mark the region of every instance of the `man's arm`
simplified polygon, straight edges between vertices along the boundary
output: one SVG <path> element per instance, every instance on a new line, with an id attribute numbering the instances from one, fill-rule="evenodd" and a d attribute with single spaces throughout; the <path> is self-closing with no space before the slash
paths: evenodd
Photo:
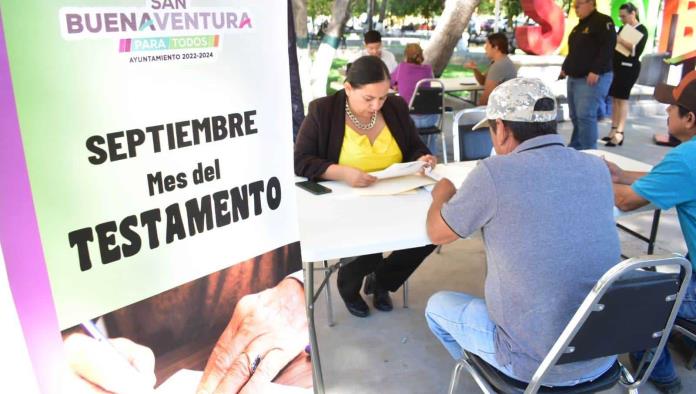
<path id="1" fill-rule="evenodd" d="M 433 201 L 428 211 L 426 224 L 428 236 L 433 244 L 440 245 L 455 242 L 459 237 L 449 226 L 444 220 L 441 215 L 442 206 L 452 198 L 457 190 L 449 179 L 443 178 L 437 183 L 433 189 L 432 194 Z"/>
<path id="2" fill-rule="evenodd" d="M 622 211 L 631 211 L 639 208 L 649 204 L 649 201 L 645 199 L 639 195 L 632 189 L 630 185 L 622 184 L 615 184 L 613 185 L 615 201 L 615 206 Z"/>
<path id="3" fill-rule="evenodd" d="M 486 78 L 486 74 L 483 74 L 478 68 L 477 63 L 472 60 L 471 60 L 464 64 L 464 67 L 469 69 L 473 71 L 476 81 L 482 86 L 485 82 Z"/>
<path id="4" fill-rule="evenodd" d="M 613 184 L 627 185 L 631 185 L 638 179 L 646 175 L 646 172 L 630 171 L 624 170 L 614 163 L 609 161 L 605 159 L 605 162 L 610 172 Z"/>
<path id="5" fill-rule="evenodd" d="M 498 81 L 493 81 L 495 80 L 487 79 L 484 84 L 484 88 L 482 93 L 477 104 L 481 106 L 486 105 L 487 105 L 488 99 L 488 98 L 492 92 L 498 85 Z"/>
<path id="6" fill-rule="evenodd" d="M 475 78 L 479 84 L 483 85 L 485 83 L 486 79 L 486 74 L 482 73 L 478 68 L 475 68 L 471 70 L 473 70 Z"/>

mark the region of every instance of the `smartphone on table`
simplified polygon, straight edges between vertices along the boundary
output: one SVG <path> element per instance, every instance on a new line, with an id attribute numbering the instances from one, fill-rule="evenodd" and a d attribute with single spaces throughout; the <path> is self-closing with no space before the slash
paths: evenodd
<path id="1" fill-rule="evenodd" d="M 301 181 L 296 183 L 297 186 L 313 194 L 318 195 L 330 193 L 333 190 L 316 182 L 310 181 Z"/>

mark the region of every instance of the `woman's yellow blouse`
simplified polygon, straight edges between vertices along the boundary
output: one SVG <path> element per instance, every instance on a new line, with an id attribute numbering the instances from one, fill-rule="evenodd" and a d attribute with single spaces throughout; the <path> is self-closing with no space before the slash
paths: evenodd
<path id="1" fill-rule="evenodd" d="M 359 134 L 346 124 L 345 129 L 345 134 L 339 158 L 338 164 L 353 167 L 366 172 L 378 171 L 386 168 L 395 163 L 400 163 L 403 158 L 402 153 L 396 141 L 393 137 L 388 127 L 385 125 L 372 145 L 367 136 Z"/>

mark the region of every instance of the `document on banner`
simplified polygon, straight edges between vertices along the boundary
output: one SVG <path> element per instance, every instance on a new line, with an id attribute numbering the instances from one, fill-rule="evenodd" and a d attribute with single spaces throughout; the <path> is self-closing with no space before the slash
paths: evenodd
<path id="1" fill-rule="evenodd" d="M 618 38 L 630 43 L 634 47 L 639 43 L 643 36 L 643 33 L 642 33 L 630 25 L 625 24 L 622 29 L 618 36 Z M 625 56 L 628 57 L 632 55 L 632 50 L 622 45 L 618 39 L 617 41 L 615 50 Z"/>
<path id="2" fill-rule="evenodd" d="M 393 164 L 385 169 L 380 171 L 370 172 L 370 174 L 380 179 L 385 179 L 398 177 L 410 175 L 413 175 L 417 173 L 426 166 L 427 163 L 423 161 L 413 161 L 411 162 L 401 163 L 397 163 Z"/>
<path id="3" fill-rule="evenodd" d="M 177 372 L 159 386 L 155 391 L 158 394 L 186 394 L 195 393 L 198 385 L 201 380 L 204 371 L 199 371 L 184 369 Z"/>

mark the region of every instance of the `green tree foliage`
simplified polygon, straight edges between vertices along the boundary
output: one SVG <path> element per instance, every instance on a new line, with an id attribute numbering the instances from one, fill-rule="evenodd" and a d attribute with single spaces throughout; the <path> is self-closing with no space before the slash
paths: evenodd
<path id="1" fill-rule="evenodd" d="M 501 16 L 505 18 L 513 18 L 522 13 L 522 8 L 519 0 L 501 0 Z M 478 14 L 487 14 L 491 15 L 494 14 L 495 0 L 481 0 L 478 9 Z"/>
<path id="2" fill-rule="evenodd" d="M 326 16 L 331 15 L 331 9 L 333 1 L 331 0 L 307 0 L 307 13 L 311 18 L 315 18 L 320 15 L 324 15 Z"/>
<path id="3" fill-rule="evenodd" d="M 393 0 L 388 3 L 389 14 L 393 16 L 401 17 L 409 15 L 419 15 L 428 18 L 440 15 L 442 13 L 444 5 L 444 0 Z"/>
<path id="4" fill-rule="evenodd" d="M 513 19 L 520 15 L 523 15 L 524 13 L 519 0 L 501 0 L 501 17 L 508 20 L 508 24 L 509 26 Z M 494 15 L 495 0 L 481 0 L 477 12 L 480 15 Z M 571 4 L 573 0 L 554 0 L 567 14 L 569 12 Z"/>

